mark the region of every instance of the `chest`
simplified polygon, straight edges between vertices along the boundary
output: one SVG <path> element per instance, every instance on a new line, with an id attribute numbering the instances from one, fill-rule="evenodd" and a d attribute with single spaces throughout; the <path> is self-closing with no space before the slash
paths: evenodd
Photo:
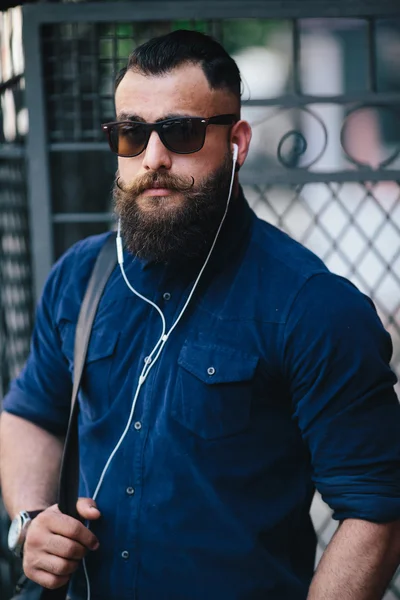
<path id="1" fill-rule="evenodd" d="M 182 314 L 191 286 L 174 286 L 163 281 L 151 290 L 150 299 L 157 304 L 165 319 L 165 328 L 158 310 L 132 294 L 105 298 L 99 307 L 92 331 L 79 400 L 83 419 L 88 423 L 95 423 L 111 414 L 128 410 L 144 366 L 151 363 L 151 370 L 141 393 L 137 407 L 137 412 L 147 412 L 154 422 L 164 423 L 172 419 L 201 439 L 210 440 L 239 433 L 253 421 L 262 417 L 287 418 L 289 409 L 285 387 L 280 374 L 277 343 L 280 333 L 280 323 L 260 320 L 256 289 L 243 300 L 244 289 L 233 281 L 228 285 L 219 279 L 195 297 Z M 68 319 L 61 319 L 59 326 L 62 350 L 72 375 L 73 367 L 73 350 L 76 324 Z M 164 331 L 168 331 L 174 328 L 157 359 L 157 352 L 153 353 Z"/>

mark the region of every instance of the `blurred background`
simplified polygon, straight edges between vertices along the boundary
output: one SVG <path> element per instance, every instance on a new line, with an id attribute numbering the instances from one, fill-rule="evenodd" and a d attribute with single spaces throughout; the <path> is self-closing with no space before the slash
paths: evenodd
<path id="1" fill-rule="evenodd" d="M 236 59 L 243 78 L 243 115 L 253 126 L 252 148 L 241 177 L 247 199 L 259 216 L 280 227 L 319 255 L 331 270 L 348 278 L 372 298 L 393 342 L 393 370 L 400 375 L 400 4 L 385 0 L 366 2 L 291 1 L 181 0 L 162 2 L 30 2 L 21 7 L 10 1 L 0 0 L 0 400 L 27 357 L 34 307 L 51 264 L 75 241 L 113 226 L 110 191 L 117 163 L 108 148 L 99 124 L 113 120 L 113 78 L 135 46 L 156 35 L 185 27 L 214 35 Z M 8 518 L 2 510 L 0 530 L 0 599 L 11 598 L 11 583 L 19 570 L 6 549 Z M 317 494 L 311 511 L 319 537 L 318 559 L 337 526 Z M 394 580 L 384 600 L 400 599 L 400 574 Z"/>

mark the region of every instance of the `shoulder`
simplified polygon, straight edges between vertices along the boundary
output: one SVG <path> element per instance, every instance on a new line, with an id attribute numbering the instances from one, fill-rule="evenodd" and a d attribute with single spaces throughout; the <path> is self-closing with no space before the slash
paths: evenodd
<path id="1" fill-rule="evenodd" d="M 83 269 L 88 269 L 90 271 L 102 247 L 108 238 L 115 234 L 112 232 L 107 232 L 98 235 L 90 236 L 79 241 L 71 246 L 58 260 L 54 265 L 52 271 L 67 270 L 74 267 L 78 262 Z"/>
<path id="2" fill-rule="evenodd" d="M 372 300 L 347 279 L 328 271 L 324 273 L 319 273 L 307 279 L 294 298 L 288 310 L 283 339 L 283 345 L 287 358 L 291 355 L 296 356 L 299 364 L 310 362 L 316 367 L 325 364 L 336 364 L 341 368 L 347 365 L 367 365 L 372 374 L 382 364 L 385 371 L 391 359 L 393 348 L 391 338 L 382 323 Z"/>
<path id="3" fill-rule="evenodd" d="M 50 272 L 43 290 L 41 301 L 52 307 L 52 312 L 56 321 L 60 318 L 61 314 L 71 319 L 77 316 L 87 285 L 90 276 L 97 257 L 102 247 L 108 238 L 115 234 L 112 232 L 105 232 L 107 233 L 88 237 L 76 243 L 67 250 L 57 261 L 53 266 Z"/>
<path id="4" fill-rule="evenodd" d="M 255 217 L 252 235 L 247 254 L 246 270 L 252 269 L 262 288 L 260 298 L 263 304 L 263 312 L 268 320 L 286 322 L 291 315 L 304 312 L 312 318 L 337 317 L 345 312 L 365 311 L 367 315 L 378 318 L 372 301 L 347 279 L 331 272 L 319 257 L 276 227 Z"/>
<path id="5" fill-rule="evenodd" d="M 314 253 L 295 240 L 286 233 L 271 224 L 256 217 L 253 235 L 253 242 L 254 248 L 260 257 L 267 263 L 269 267 L 275 271 L 283 271 L 290 280 L 302 282 L 318 273 L 327 273 L 328 269 L 321 259 Z"/>
<path id="6" fill-rule="evenodd" d="M 253 281 L 257 282 L 257 291 L 259 299 L 262 305 L 263 319 L 278 322 L 285 322 L 293 302 L 307 282 L 321 275 L 331 274 L 329 270 L 320 258 L 301 244 L 282 231 L 270 224 L 255 217 L 250 242 L 247 249 L 243 273 L 243 277 L 248 279 L 250 272 Z"/>

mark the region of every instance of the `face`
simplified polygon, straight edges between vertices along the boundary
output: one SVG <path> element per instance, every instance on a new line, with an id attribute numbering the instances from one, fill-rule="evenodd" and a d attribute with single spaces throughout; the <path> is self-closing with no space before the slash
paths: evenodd
<path id="1" fill-rule="evenodd" d="M 250 140 L 250 126 L 242 120 L 232 125 L 208 125 L 204 147 L 196 153 L 184 155 L 172 152 L 165 147 L 155 130 L 151 134 L 146 149 L 135 158 L 118 158 L 118 185 L 114 185 L 114 195 L 117 213 L 120 217 L 123 237 L 128 249 L 141 257 L 158 261 L 175 260 L 181 255 L 192 259 L 204 253 L 210 240 L 214 236 L 224 212 L 227 200 L 232 170 L 232 148 L 234 142 L 239 145 L 238 164 L 244 164 Z M 128 119 L 152 122 L 179 116 L 208 117 L 223 114 L 239 114 L 238 100 L 226 90 L 211 90 L 200 65 L 182 65 L 164 76 L 146 76 L 138 72 L 128 71 L 118 87 L 115 100 L 118 121 Z"/>

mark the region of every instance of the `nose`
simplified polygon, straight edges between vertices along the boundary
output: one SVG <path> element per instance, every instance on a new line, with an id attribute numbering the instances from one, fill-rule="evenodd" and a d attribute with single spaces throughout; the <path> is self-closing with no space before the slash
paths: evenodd
<path id="1" fill-rule="evenodd" d="M 162 142 L 157 132 L 153 131 L 150 136 L 147 147 L 144 152 L 143 163 L 143 168 L 146 170 L 157 171 L 161 169 L 165 169 L 169 170 L 171 167 L 171 157 L 169 152 Z"/>

